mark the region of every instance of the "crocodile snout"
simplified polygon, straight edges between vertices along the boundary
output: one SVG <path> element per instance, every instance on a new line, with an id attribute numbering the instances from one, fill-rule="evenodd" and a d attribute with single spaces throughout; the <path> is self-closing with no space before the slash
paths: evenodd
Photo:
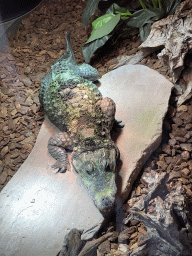
<path id="1" fill-rule="evenodd" d="M 87 189 L 89 194 L 94 202 L 95 205 L 99 210 L 102 214 L 109 213 L 112 209 L 114 205 L 117 191 L 116 182 L 115 184 L 116 172 L 115 173 L 116 165 L 116 148 L 106 148 L 102 148 L 96 149 L 92 151 L 76 152 L 73 155 L 72 162 L 76 172 L 78 172 L 81 177 L 82 182 Z"/>
<path id="2" fill-rule="evenodd" d="M 115 182 L 115 180 L 111 180 L 111 183 L 106 185 L 105 189 L 102 190 L 95 194 L 91 196 L 94 202 L 97 207 L 101 212 L 102 213 L 107 213 L 112 210 L 113 207 L 115 202 L 116 194 L 117 190 Z"/>
<path id="3" fill-rule="evenodd" d="M 99 204 L 97 205 L 98 209 L 102 212 L 100 213 L 106 213 L 110 211 L 113 207 L 115 202 L 115 195 L 110 195 L 112 196 L 102 197 L 100 200 Z"/>

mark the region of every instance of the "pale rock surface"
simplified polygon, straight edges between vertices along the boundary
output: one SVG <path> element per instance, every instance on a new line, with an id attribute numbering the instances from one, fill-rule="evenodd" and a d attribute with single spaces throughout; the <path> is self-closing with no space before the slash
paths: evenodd
<path id="1" fill-rule="evenodd" d="M 55 161 L 47 152 L 47 145 L 49 137 L 54 134 L 58 130 L 53 127 L 50 122 L 46 119 L 42 126 L 35 145 L 30 155 L 14 176 L 0 193 L 0 255 L 11 256 L 55 256 L 60 250 L 64 241 L 64 237 L 73 227 L 84 231 L 81 239 L 91 239 L 101 226 L 104 220 L 103 216 L 95 206 L 84 187 L 81 183 L 79 178 L 73 171 L 69 171 L 64 174 L 60 173 L 56 173 L 52 171 L 51 166 Z"/>
<path id="2" fill-rule="evenodd" d="M 54 162 L 47 150 L 47 144 L 49 137 L 57 131 L 46 119 L 40 131 L 34 148 L 28 158 L 0 194 L 0 255 L 13 256 L 53 256 L 57 254 L 61 248 L 63 243 L 64 237 L 72 228 L 85 229 L 81 239 L 88 239 L 94 236 L 103 223 L 104 219 L 89 197 L 78 176 L 72 171 L 67 172 L 64 174 L 59 173 L 55 174 L 50 167 Z M 172 84 L 157 72 L 141 65 L 127 65 L 113 71 L 102 77 L 100 89 L 104 97 L 110 97 L 116 102 L 117 110 L 116 118 L 122 120 L 125 126 L 117 137 L 116 142 L 120 150 L 122 163 L 117 181 L 118 187 L 118 194 L 121 198 L 123 202 L 128 195 L 135 180 L 145 162 L 151 154 L 159 145 L 161 140 L 162 122 L 167 110 Z"/>
<path id="3" fill-rule="evenodd" d="M 122 165 L 117 179 L 118 189 L 118 194 L 123 201 L 127 198 L 133 184 L 145 162 L 146 162 L 154 150 L 156 150 L 161 141 L 162 129 L 163 120 L 168 108 L 168 104 L 173 84 L 156 71 L 149 68 L 143 65 L 125 65 L 104 75 L 100 81 L 101 83 L 100 90 L 103 96 L 112 98 L 116 104 L 116 119 L 122 121 L 125 126 L 122 130 L 121 134 L 115 139 L 121 155 Z"/>

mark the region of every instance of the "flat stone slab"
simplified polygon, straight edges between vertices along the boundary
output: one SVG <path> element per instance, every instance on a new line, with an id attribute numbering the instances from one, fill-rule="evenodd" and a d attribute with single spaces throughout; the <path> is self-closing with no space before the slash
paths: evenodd
<path id="1" fill-rule="evenodd" d="M 5 187 L 0 194 L 0 255 L 13 256 L 52 256 L 56 255 L 61 248 L 65 236 L 71 228 L 85 229 L 82 238 L 86 239 L 92 238 L 104 222 L 104 219 L 89 197 L 78 176 L 72 171 L 63 174 L 59 173 L 55 174 L 51 169 L 51 165 L 56 161 L 47 153 L 47 145 L 49 137 L 58 131 L 46 119 L 42 126 L 35 145 L 31 153 L 25 162 Z M 100 89 L 104 97 L 110 97 L 116 102 L 117 110 L 116 118 L 122 120 L 125 126 L 115 139 L 120 150 L 122 163 L 117 181 L 118 187 L 118 194 L 123 201 L 130 192 L 133 183 L 145 162 L 151 154 L 159 145 L 161 140 L 162 124 L 163 119 L 167 110 L 172 84 L 157 72 L 147 67 L 140 65 L 127 65 L 110 72 L 102 77 Z"/>
<path id="2" fill-rule="evenodd" d="M 173 84 L 160 74 L 158 72 L 143 65 L 125 65 L 104 75 L 100 81 L 101 85 L 99 89 L 104 97 L 109 97 L 113 99 L 116 104 L 116 119 L 121 120 L 125 125 L 120 135 L 115 139 L 121 155 L 122 165 L 117 180 L 118 190 L 118 194 L 122 201 L 126 200 L 131 190 L 132 186 L 143 166 L 153 152 L 160 144 L 161 140 L 163 120 L 166 114 Z"/>
<path id="3" fill-rule="evenodd" d="M 104 75 L 100 81 L 101 85 L 99 89 L 104 97 L 109 97 L 113 99 L 116 104 L 116 119 L 121 120 L 125 125 L 120 135 L 115 139 L 121 155 L 122 165 L 117 179 L 118 189 L 118 194 L 122 201 L 126 200 L 131 190 L 132 186 L 144 164 L 148 159 L 154 150 L 156 150 L 160 144 L 161 140 L 163 120 L 166 114 L 173 84 L 160 74 L 158 72 L 143 65 L 125 65 Z"/>
<path id="4" fill-rule="evenodd" d="M 101 226 L 104 220 L 103 216 L 95 206 L 81 182 L 79 178 L 73 171 L 69 171 L 64 174 L 60 173 L 54 173 L 51 169 L 51 165 L 56 161 L 47 153 L 47 145 L 49 137 L 58 131 L 52 126 L 50 122 L 46 119 L 43 124 L 40 131 L 35 145 L 30 155 L 14 176 L 0 193 L 0 256 L 3 252 L 7 256 L 55 256 L 60 250 L 64 240 L 64 236 L 73 228 L 84 229 L 82 239 L 88 239 L 92 238 Z"/>

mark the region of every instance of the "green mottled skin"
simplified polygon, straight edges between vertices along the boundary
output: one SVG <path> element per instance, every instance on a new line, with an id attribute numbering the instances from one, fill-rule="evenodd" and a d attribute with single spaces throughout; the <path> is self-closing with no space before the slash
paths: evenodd
<path id="1" fill-rule="evenodd" d="M 68 162 L 66 152 L 67 149 L 73 150 L 72 157 L 72 164 L 74 168 L 80 175 L 83 182 L 95 204 L 101 212 L 105 212 L 111 209 L 114 204 L 116 191 L 115 178 L 116 162 L 119 156 L 119 151 L 111 139 L 110 134 L 114 121 L 115 111 L 115 103 L 109 98 L 103 98 L 96 85 L 89 81 L 95 79 L 99 76 L 97 70 L 87 64 L 77 65 L 70 42 L 69 33 L 66 37 L 67 45 L 67 52 L 52 65 L 50 73 L 43 80 L 40 87 L 40 102 L 43 107 L 46 114 L 51 122 L 63 132 L 51 137 L 48 144 L 48 152 L 57 160 L 53 167 L 61 172 L 65 172 L 68 167 Z"/>
<path id="2" fill-rule="evenodd" d="M 69 132 L 73 127 L 74 118 L 75 119 L 86 114 L 92 119 L 97 117 L 96 112 L 98 111 L 98 107 L 96 105 L 97 101 L 102 98 L 96 86 L 92 82 L 88 81 L 77 75 L 72 71 L 63 67 L 65 64 L 63 60 L 59 63 L 54 65 L 51 70 L 51 73 L 55 73 L 54 72 L 57 67 L 61 72 L 56 75 L 52 76 L 49 83 L 42 82 L 40 94 L 40 100 L 48 117 L 60 130 Z M 62 97 L 62 91 L 67 88 L 70 88 L 70 100 L 67 94 L 66 97 Z M 87 112 L 90 106 L 91 106 L 93 111 Z M 73 83 L 71 85 L 71 81 L 67 78 L 73 79 Z M 87 106 L 82 109 L 83 106 Z M 73 84 L 75 80 L 75 85 Z"/>

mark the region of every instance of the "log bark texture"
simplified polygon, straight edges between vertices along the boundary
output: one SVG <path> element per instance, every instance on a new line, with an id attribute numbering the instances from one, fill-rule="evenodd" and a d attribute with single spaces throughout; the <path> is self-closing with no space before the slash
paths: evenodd
<path id="1" fill-rule="evenodd" d="M 183 2 L 176 10 L 175 14 L 167 17 L 154 23 L 152 26 L 152 28 L 147 40 L 140 45 L 141 50 L 145 52 L 147 49 L 151 48 L 155 49 L 158 48 L 162 48 L 161 52 L 157 56 L 162 60 L 164 64 L 169 66 L 172 73 L 173 78 L 173 82 L 176 82 L 179 78 L 181 73 L 184 68 L 184 60 L 187 53 L 191 51 L 192 47 L 192 0 L 187 0 Z"/>

